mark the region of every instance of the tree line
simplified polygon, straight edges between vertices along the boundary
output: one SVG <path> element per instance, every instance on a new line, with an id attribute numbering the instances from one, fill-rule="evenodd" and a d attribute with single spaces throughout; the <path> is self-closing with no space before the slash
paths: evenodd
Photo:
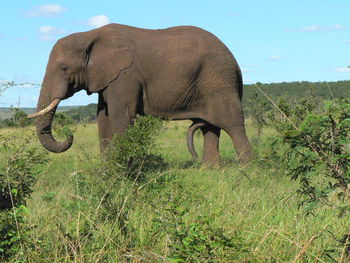
<path id="1" fill-rule="evenodd" d="M 300 82 L 290 82 L 272 83 L 266 84 L 258 82 L 255 84 L 244 85 L 243 105 L 246 116 L 249 116 L 258 110 L 265 111 L 269 111 L 274 107 L 269 100 L 278 101 L 281 97 L 291 103 L 296 102 L 301 98 L 310 98 L 317 101 L 322 102 L 335 99 L 348 98 L 350 97 L 350 81 L 324 82 L 312 82 L 302 81 Z M 88 104 L 90 105 L 74 108 L 64 112 L 57 112 L 55 116 L 55 121 L 61 123 L 67 124 L 91 122 L 96 121 L 97 104 Z M 0 126 L 5 127 L 23 127 L 32 124 L 31 120 L 27 119 L 27 114 L 19 108 L 11 108 L 11 117 L 2 121 Z M 269 98 L 265 97 L 264 92 Z"/>

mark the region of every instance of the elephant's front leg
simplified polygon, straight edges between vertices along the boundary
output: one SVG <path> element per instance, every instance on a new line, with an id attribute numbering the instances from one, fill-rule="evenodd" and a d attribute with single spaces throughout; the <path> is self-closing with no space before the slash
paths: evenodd
<path id="1" fill-rule="evenodd" d="M 139 86 L 132 82 L 131 80 L 123 82 L 123 78 L 110 85 L 105 96 L 108 106 L 108 116 L 112 135 L 117 134 L 121 135 L 125 135 L 127 128 L 132 125 L 133 121 L 136 117 L 138 105 L 140 90 Z"/>
<path id="2" fill-rule="evenodd" d="M 102 153 L 108 146 L 109 146 L 113 136 L 110 125 L 108 113 L 108 106 L 106 102 L 105 102 L 102 94 L 99 94 L 97 112 L 97 119 L 98 129 L 100 144 L 100 149 Z"/>
<path id="3" fill-rule="evenodd" d="M 220 129 L 216 127 L 212 126 L 206 126 L 201 128 L 201 130 L 204 136 L 203 157 L 202 161 L 206 164 L 211 165 L 215 165 L 219 164 L 220 160 L 219 145 Z"/>
<path id="4" fill-rule="evenodd" d="M 129 105 L 123 105 L 119 107 L 113 107 L 113 109 L 109 114 L 109 120 L 112 134 L 125 135 L 127 128 L 132 125 L 134 119 L 136 115 L 136 111 L 135 111 L 133 106 Z"/>

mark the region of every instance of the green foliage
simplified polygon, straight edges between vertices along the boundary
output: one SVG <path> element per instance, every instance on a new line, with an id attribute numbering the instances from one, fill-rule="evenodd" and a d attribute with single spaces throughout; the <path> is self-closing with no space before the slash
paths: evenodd
<path id="1" fill-rule="evenodd" d="M 349 189 L 350 179 L 350 136 L 350 104 L 345 102 L 340 104 L 333 104 L 329 105 L 324 114 L 308 114 L 303 122 L 302 122 L 298 131 L 286 130 L 284 134 L 284 140 L 290 144 L 292 157 L 291 164 L 291 173 L 294 179 L 300 177 L 301 187 L 300 192 L 308 196 L 308 202 L 321 201 L 335 205 L 332 199 L 335 193 L 339 200 L 346 202 L 343 204 L 337 204 L 338 208 L 343 212 L 345 210 L 350 211 L 350 193 Z"/>
<path id="2" fill-rule="evenodd" d="M 313 107 L 301 108 L 304 104 L 300 104 L 291 111 L 296 121 L 294 126 L 287 122 L 282 123 L 279 127 L 283 140 L 290 146 L 288 151 L 289 157 L 289 172 L 293 179 L 300 179 L 300 187 L 299 192 L 303 194 L 308 198 L 305 201 L 309 208 L 314 206 L 312 204 L 317 201 L 337 207 L 343 213 L 350 210 L 350 194 L 349 190 L 350 178 L 350 140 L 349 136 L 350 132 L 350 104 L 344 101 L 339 103 L 332 103 L 326 106 L 324 112 L 318 113 L 317 112 L 311 113 Z M 292 117 L 291 112 L 288 117 Z M 336 201 L 342 201 L 340 204 Z"/>
<path id="3" fill-rule="evenodd" d="M 293 107 L 284 102 L 279 104 L 282 112 L 285 120 L 279 122 L 274 119 L 275 125 L 281 136 L 283 142 L 287 144 L 286 155 L 289 157 L 284 159 L 287 164 L 287 170 L 289 175 L 294 179 L 299 181 L 299 187 L 298 191 L 304 198 L 300 203 L 306 210 L 307 214 L 312 213 L 319 204 L 329 207 L 337 211 L 338 217 L 348 217 L 350 210 L 350 102 L 345 100 L 330 102 L 322 109 L 315 110 L 315 104 L 305 100 Z M 350 259 L 349 230 L 344 229 L 343 238 L 338 238 L 342 247 L 342 258 Z"/>
<path id="4" fill-rule="evenodd" d="M 64 213 L 79 215 L 79 211 L 83 211 L 92 215 L 90 220 L 80 220 L 79 227 L 75 221 L 67 225 L 60 225 L 59 231 L 65 238 L 65 242 L 74 244 L 82 240 L 86 241 L 86 246 L 92 249 L 104 249 L 103 241 L 105 238 L 96 228 L 97 225 L 110 225 L 111 229 L 110 235 L 114 238 L 116 243 L 123 242 L 122 246 L 134 247 L 138 239 L 137 234 L 137 230 L 129 223 L 130 217 L 138 203 L 143 197 L 141 192 L 147 192 L 148 187 L 157 183 L 157 172 L 164 163 L 163 159 L 156 154 L 157 149 L 154 139 L 157 132 L 161 127 L 161 120 L 151 117 L 141 117 L 136 120 L 134 125 L 128 128 L 125 136 L 116 136 L 113 141 L 111 146 L 105 154 L 103 159 L 91 168 L 90 173 L 94 175 L 93 177 L 75 172 L 71 182 L 75 185 L 74 192 L 71 196 L 73 200 L 68 200 L 61 203 L 64 208 Z M 51 202 L 55 197 L 55 193 L 50 192 L 41 197 L 47 202 Z M 106 262 L 111 261 L 115 261 L 107 257 L 102 257 Z M 78 226 L 80 229 L 79 233 L 75 232 Z M 61 252 L 66 248 L 60 247 Z"/>
<path id="5" fill-rule="evenodd" d="M 11 116 L 9 119 L 5 119 L 1 124 L 1 126 L 6 127 L 24 127 L 29 125 L 33 123 L 32 122 L 31 120 L 27 118 L 27 114 L 22 110 L 18 108 L 11 107 Z"/>
<path id="6" fill-rule="evenodd" d="M 72 136 L 74 131 L 70 128 L 74 121 L 73 120 L 70 116 L 65 113 L 56 113 L 55 116 L 53 126 L 53 131 L 58 138 L 66 138 Z"/>
<path id="7" fill-rule="evenodd" d="M 83 106 L 71 109 L 65 112 L 66 115 L 70 117 L 70 119 L 72 119 L 74 123 L 82 123 L 91 122 L 96 120 L 97 104 L 90 104 L 86 106 Z"/>
<path id="8" fill-rule="evenodd" d="M 57 112 L 59 113 L 55 113 L 54 121 L 54 125 L 64 126 L 73 124 L 74 122 L 71 116 L 69 115 L 65 112 Z"/>
<path id="9" fill-rule="evenodd" d="M 243 258 L 245 254 L 249 252 L 248 247 L 238 233 L 233 233 L 229 236 L 222 228 L 213 225 L 211 216 L 210 218 L 199 218 L 193 223 L 177 222 L 177 228 L 170 230 L 170 235 L 173 240 L 172 255 L 167 258 L 171 262 L 217 262 L 218 258 L 227 262 Z"/>
<path id="10" fill-rule="evenodd" d="M 263 112 L 268 112 L 275 109 L 270 101 L 258 90 L 257 86 L 261 89 L 275 102 L 282 98 L 288 98 L 287 100 L 289 104 L 298 104 L 301 98 L 307 98 L 307 100 L 316 101 L 322 105 L 323 101 L 346 98 L 350 95 L 349 89 L 350 81 L 324 82 L 311 82 L 304 81 L 300 82 L 293 82 L 271 83 L 270 84 L 260 83 L 244 85 L 243 102 L 244 109 L 248 116 L 254 111 L 257 103 L 261 108 L 259 109 Z"/>
<path id="11" fill-rule="evenodd" d="M 215 214 L 199 215 L 192 217 L 190 208 L 197 204 L 205 201 L 198 196 L 191 193 L 187 193 L 184 186 L 179 185 L 177 190 L 168 192 L 168 193 L 163 192 L 164 197 L 161 202 L 165 202 L 162 213 L 157 208 L 158 217 L 154 219 L 153 224 L 154 232 L 159 233 L 166 234 L 171 241 L 169 245 L 170 254 L 166 259 L 174 263 L 185 262 L 192 263 L 201 262 L 231 262 L 246 257 L 250 247 L 246 244 L 238 231 L 229 234 L 224 228 L 217 226 L 213 220 L 216 216 Z"/>
<path id="12" fill-rule="evenodd" d="M 140 181 L 144 179 L 144 173 L 157 170 L 157 169 L 164 168 L 164 162 L 162 158 L 155 150 L 156 147 L 155 142 L 155 135 L 158 134 L 162 126 L 162 122 L 160 119 L 150 116 L 143 117 L 136 118 L 134 125 L 127 129 L 125 136 L 115 135 L 112 142 L 112 146 L 107 157 L 109 165 L 110 164 L 117 174 L 121 174 L 133 180 Z"/>
<path id="13" fill-rule="evenodd" d="M 109 234 L 114 237 L 126 247 L 129 253 L 136 253 L 139 244 L 156 245 L 165 235 L 170 237 L 171 242 L 168 247 L 170 255 L 166 258 L 166 262 L 214 262 L 218 259 L 229 260 L 239 259 L 248 253 L 248 248 L 238 232 L 229 233 L 223 228 L 217 226 L 212 220 L 216 215 L 199 216 L 191 220 L 190 207 L 195 206 L 197 201 L 205 202 L 205 199 L 194 197 L 194 192 L 184 192 L 185 188 L 179 182 L 174 190 L 170 187 L 175 179 L 171 172 L 167 176 L 159 177 L 166 167 L 164 161 L 159 155 L 155 141 L 155 136 L 161 128 L 161 120 L 151 117 L 141 117 L 135 121 L 134 126 L 130 127 L 124 136 L 116 136 L 110 149 L 101 167 L 92 172 L 99 175 L 98 182 L 90 183 L 88 178 L 80 175 L 74 176 L 77 187 L 74 196 L 81 196 L 73 203 L 68 203 L 64 206 L 71 211 L 76 211 L 83 208 L 87 203 L 92 202 L 85 208 L 98 207 L 99 211 L 94 220 L 94 225 L 112 223 L 114 231 Z M 83 240 L 91 242 L 96 239 L 94 227 L 83 220 L 80 225 L 89 231 L 80 231 L 80 237 L 76 236 L 76 226 L 64 227 L 63 233 L 72 243 Z M 138 221 L 132 222 L 140 208 L 140 207 L 158 207 L 154 209 L 149 222 L 150 229 L 146 230 L 142 239 L 140 232 L 143 228 Z M 154 257 L 150 257 L 149 262 L 157 262 Z M 141 222 L 147 216 L 141 214 Z M 146 260 L 144 255 L 141 260 Z"/>
<path id="14" fill-rule="evenodd" d="M 126 221 L 133 202 L 137 198 L 131 198 L 139 193 L 137 191 L 140 183 L 144 183 L 147 180 L 153 180 L 153 174 L 158 170 L 165 165 L 163 159 L 158 155 L 154 139 L 156 135 L 161 128 L 162 124 L 161 120 L 151 116 L 136 118 L 134 125 L 127 129 L 125 136 L 121 136 L 115 135 L 111 145 L 106 154 L 104 162 L 99 171 L 101 181 L 97 190 L 97 195 L 102 207 L 100 217 L 105 218 L 113 219 L 117 218 L 120 228 L 126 232 L 125 220 Z M 124 201 L 132 199 L 125 204 Z"/>
<path id="15" fill-rule="evenodd" d="M 310 97 L 316 98 L 322 100 L 328 100 L 336 98 L 346 98 L 349 94 L 349 89 L 350 81 L 323 82 L 314 82 L 303 81 L 299 82 L 295 82 L 268 83 L 258 83 L 254 84 L 244 85 L 244 99 L 252 98 L 257 91 L 256 84 L 262 89 L 275 101 L 280 97 L 286 97 L 293 101 L 302 98 L 306 97 Z M 267 104 L 268 107 L 272 108 L 272 104 Z"/>
<path id="16" fill-rule="evenodd" d="M 263 127 L 267 125 L 267 111 L 264 110 L 268 107 L 268 102 L 258 95 L 258 93 L 256 93 L 245 102 L 246 108 L 245 108 L 247 113 L 246 116 L 252 120 L 252 124 L 257 128 L 257 137 L 259 138 L 261 134 Z"/>
<path id="17" fill-rule="evenodd" d="M 31 195 L 33 199 L 27 202 L 27 206 L 32 212 L 24 217 L 28 228 L 27 237 L 22 241 L 23 247 L 11 261 L 38 262 L 168 262 L 172 257 L 191 258 L 192 251 L 200 262 L 291 262 L 300 254 L 299 262 L 339 262 L 344 246 L 335 246 L 336 241 L 341 238 L 349 221 L 345 216 L 339 218 L 332 209 L 320 207 L 315 212 L 315 217 L 305 217 L 303 211 L 296 208 L 302 197 L 294 194 L 299 184 L 284 176 L 285 170 L 281 169 L 283 160 L 288 158 L 278 155 L 288 146 L 277 143 L 273 144 L 272 139 L 279 137 L 275 130 L 268 126 L 264 126 L 257 149 L 267 157 L 273 148 L 276 163 L 267 159 L 256 165 L 252 163 L 243 170 L 228 166 L 217 169 L 203 169 L 191 166 L 185 138 L 189 122 L 169 122 L 165 124 L 167 128 L 156 134 L 154 151 L 165 159 L 167 166 L 163 169 L 141 173 L 144 177 L 143 181 L 136 181 L 122 174 L 116 175 L 115 169 L 105 163 L 106 159 L 99 161 L 100 155 L 95 124 L 77 125 L 75 147 L 62 154 L 50 154 L 52 160 L 43 166 L 42 172 L 38 175 L 35 190 Z M 223 158 L 232 158 L 232 141 L 226 134 L 222 132 L 220 148 Z M 28 129 L 2 129 L 1 133 L 13 137 L 14 132 L 21 133 L 28 132 Z M 247 126 L 249 134 L 256 133 L 249 121 Z M 6 149 L 0 147 L 0 162 Z M 37 143 L 33 132 L 30 137 L 33 143 Z M 202 253 L 196 251 L 201 248 L 202 244 L 206 246 Z M 319 237 L 310 241 L 313 236 Z M 15 140 L 20 144 L 18 136 Z"/>
<path id="18" fill-rule="evenodd" d="M 0 259 L 4 261 L 8 260 L 19 252 L 26 240 L 29 229 L 26 223 L 26 217 L 29 213 L 27 206 L 27 201 L 33 191 L 33 188 L 36 181 L 36 176 L 39 171 L 37 167 L 48 161 L 47 157 L 42 151 L 35 147 L 29 145 L 30 138 L 21 137 L 21 143 L 17 140 L 15 141 L 11 138 L 0 137 L 2 146 L 6 151 L 6 165 L 0 171 Z"/>

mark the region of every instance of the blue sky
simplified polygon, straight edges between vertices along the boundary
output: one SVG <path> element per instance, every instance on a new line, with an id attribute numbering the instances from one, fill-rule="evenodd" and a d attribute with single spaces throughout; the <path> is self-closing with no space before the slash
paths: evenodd
<path id="1" fill-rule="evenodd" d="M 313 0 L 302 1 L 282 0 L 250 0 L 242 1 L 226 0 L 222 1 L 206 0 L 143 0 L 125 1 L 115 0 L 81 1 L 76 0 L 50 1 L 34 0 L 30 1 L 12 0 L 2 4 L 0 20 L 0 81 L 14 81 L 18 83 L 41 83 L 50 51 L 56 40 L 74 32 L 86 31 L 100 26 L 106 23 L 120 23 L 139 27 L 156 29 L 179 25 L 193 25 L 201 27 L 217 35 L 230 49 L 238 61 L 242 69 L 245 83 L 295 81 L 327 81 L 350 80 L 350 21 L 349 17 L 350 7 L 350 0 L 317 1 Z M 26 85 L 22 87 L 17 87 L 6 90 L 0 97 L 0 107 L 15 106 L 19 103 L 21 107 L 35 107 L 40 88 Z M 87 96 L 85 92 L 81 92 L 59 105 L 83 105 L 97 101 L 95 96 Z"/>

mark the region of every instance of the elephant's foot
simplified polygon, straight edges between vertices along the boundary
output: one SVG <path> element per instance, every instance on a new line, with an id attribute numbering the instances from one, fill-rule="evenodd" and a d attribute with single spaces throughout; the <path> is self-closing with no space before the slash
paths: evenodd
<path id="1" fill-rule="evenodd" d="M 202 162 L 204 166 L 209 167 L 218 167 L 220 163 L 220 155 L 218 154 L 205 154 L 202 159 Z"/>

